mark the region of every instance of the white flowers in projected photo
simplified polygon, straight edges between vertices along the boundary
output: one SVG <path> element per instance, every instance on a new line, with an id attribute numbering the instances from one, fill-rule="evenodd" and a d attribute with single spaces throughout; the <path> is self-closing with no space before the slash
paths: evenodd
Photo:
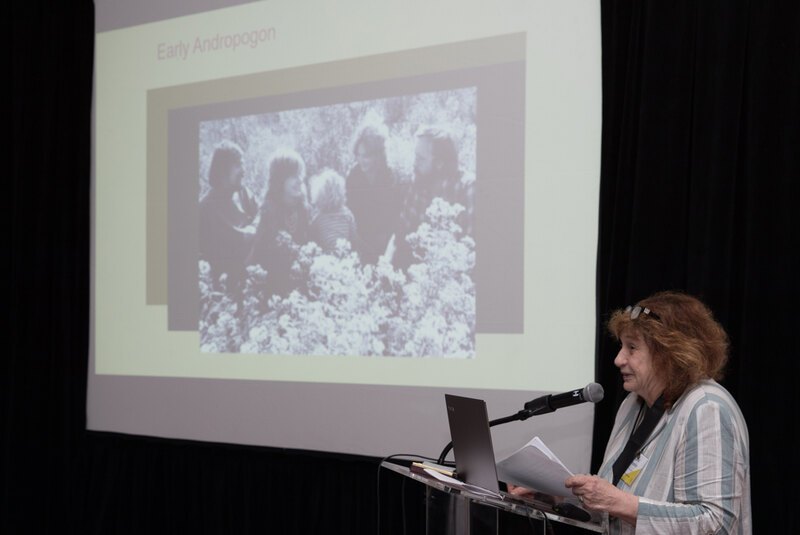
<path id="1" fill-rule="evenodd" d="M 305 287 L 292 291 L 287 297 L 271 296 L 265 308 L 263 288 L 269 274 L 257 266 L 249 267 L 242 301 L 236 302 L 227 291 L 225 276 L 219 282 L 211 280 L 208 264 L 201 260 L 200 273 L 202 351 L 210 352 L 234 352 L 280 354 L 474 357 L 475 291 L 471 276 L 475 260 L 474 243 L 469 236 L 459 236 L 459 228 L 453 221 L 462 208 L 437 199 L 426 212 L 431 219 L 409 237 L 421 262 L 409 267 L 406 274 L 383 260 L 374 265 L 361 265 L 357 255 L 347 242 L 341 241 L 334 253 L 325 253 L 314 243 L 293 246 L 298 258 L 293 268 L 297 277 L 305 281 Z"/>
<path id="2" fill-rule="evenodd" d="M 466 358 L 475 357 L 476 293 L 473 277 L 476 249 L 472 234 L 474 214 L 476 89 L 468 88 L 204 122 L 200 126 L 200 216 L 199 237 L 200 343 L 203 352 L 299 355 L 339 355 Z"/>

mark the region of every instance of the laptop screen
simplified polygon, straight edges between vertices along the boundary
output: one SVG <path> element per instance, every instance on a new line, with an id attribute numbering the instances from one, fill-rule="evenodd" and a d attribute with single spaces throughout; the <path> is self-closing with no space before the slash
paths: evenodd
<path id="1" fill-rule="evenodd" d="M 452 443 L 458 477 L 466 483 L 486 489 L 495 493 L 499 492 L 499 488 L 493 447 L 489 425 L 488 413 L 485 401 L 477 399 L 445 394 L 445 398 Z"/>

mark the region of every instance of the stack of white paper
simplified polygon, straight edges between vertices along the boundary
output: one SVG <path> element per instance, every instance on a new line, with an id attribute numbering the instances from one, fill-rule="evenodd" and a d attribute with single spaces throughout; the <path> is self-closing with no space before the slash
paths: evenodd
<path id="1" fill-rule="evenodd" d="M 505 459 L 497 463 L 498 477 L 502 481 L 555 496 L 573 497 L 572 493 L 564 485 L 565 480 L 573 474 L 558 458 L 538 437 L 534 437 L 531 441 Z"/>

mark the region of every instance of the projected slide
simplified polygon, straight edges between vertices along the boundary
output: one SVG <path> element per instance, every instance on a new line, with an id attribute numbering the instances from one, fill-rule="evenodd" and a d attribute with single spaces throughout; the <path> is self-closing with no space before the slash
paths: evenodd
<path id="1" fill-rule="evenodd" d="M 91 358 L 88 415 L 90 428 L 185 438 L 381 455 L 395 449 L 440 451 L 446 435 L 443 392 L 486 398 L 489 407 L 511 408 L 540 394 L 580 388 L 593 379 L 596 247 L 600 151 L 600 64 L 599 7 L 579 0 L 557 2 L 449 0 L 439 2 L 343 0 L 237 2 L 214 11 L 194 12 L 198 3 L 164 2 L 123 3 L 98 0 L 95 72 Z M 562 437 L 589 437 L 591 409 L 574 408 L 576 426 Z M 551 444 L 559 444 L 543 424 L 538 433 Z M 520 445 L 500 437 L 499 450 Z"/>
<path id="2" fill-rule="evenodd" d="M 523 316 L 519 290 L 523 282 L 523 218 L 524 133 L 521 127 L 498 119 L 524 113 L 524 62 L 512 62 L 330 89 L 169 110 L 169 226 L 183 229 L 169 250 L 170 330 L 199 330 L 201 350 L 209 352 L 317 355 L 353 355 L 468 358 L 475 356 L 475 332 L 521 332 Z M 395 56 L 411 65 L 422 52 L 429 56 L 452 51 L 452 46 Z M 481 241 L 499 221 L 506 221 L 503 239 Z M 488 211 L 485 198 L 504 203 L 506 209 L 500 218 Z M 226 83 L 234 88 L 243 82 L 229 79 Z M 186 179 L 197 175 L 197 184 Z"/>
<path id="3" fill-rule="evenodd" d="M 209 162 L 206 175 L 201 174 L 198 238 L 199 242 L 200 334 L 202 351 L 307 354 L 470 357 L 474 355 L 475 295 L 472 274 L 476 250 L 470 231 L 474 217 L 475 147 L 475 87 L 201 122 L 200 127 L 200 162 Z M 393 118 L 391 137 L 384 116 Z"/>

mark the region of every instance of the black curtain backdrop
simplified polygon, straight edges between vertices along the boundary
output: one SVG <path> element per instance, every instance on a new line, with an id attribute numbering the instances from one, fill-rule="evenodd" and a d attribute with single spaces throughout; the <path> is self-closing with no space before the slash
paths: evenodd
<path id="1" fill-rule="evenodd" d="M 800 4 L 792 1 L 602 1 L 603 61 L 603 134 L 597 292 L 597 378 L 606 388 L 607 398 L 597 409 L 593 464 L 596 469 L 622 392 L 612 361 L 617 346 L 603 331 L 608 311 L 661 289 L 682 289 L 704 298 L 732 336 L 732 357 L 725 384 L 739 401 L 749 424 L 755 533 L 797 533 L 798 521 L 790 514 L 798 497 L 794 480 L 800 472 L 796 447 L 799 293 L 800 111 L 799 106 Z M 378 459 L 331 454 L 197 443 L 85 431 L 85 403 L 89 322 L 90 135 L 94 12 L 91 1 L 49 2 L 38 0 L 11 5 L 11 144 L 12 178 L 4 212 L 9 245 L 5 315 L 10 345 L 2 369 L 2 495 L 0 525 L 3 533 L 145 533 L 160 530 L 212 533 L 375 533 L 380 516 L 381 533 L 422 533 L 424 495 L 392 474 L 377 472 Z M 506 532 L 530 533 L 527 523 L 508 521 Z"/>
<path id="2" fill-rule="evenodd" d="M 625 394 L 613 363 L 619 345 L 604 330 L 609 311 L 635 302 L 658 290 L 684 290 L 705 300 L 729 334 L 733 351 L 724 383 L 738 401 L 749 426 L 754 533 L 800 533 L 800 524 L 791 512 L 798 492 L 784 484 L 786 474 L 800 474 L 795 426 L 798 412 L 797 389 L 800 349 L 798 331 L 800 287 L 800 156 L 800 6 L 799 2 L 605 0 L 602 4 L 603 82 L 603 132 L 597 289 L 598 325 L 596 376 L 610 394 L 596 410 L 592 467 L 598 469 L 617 408 Z"/>

